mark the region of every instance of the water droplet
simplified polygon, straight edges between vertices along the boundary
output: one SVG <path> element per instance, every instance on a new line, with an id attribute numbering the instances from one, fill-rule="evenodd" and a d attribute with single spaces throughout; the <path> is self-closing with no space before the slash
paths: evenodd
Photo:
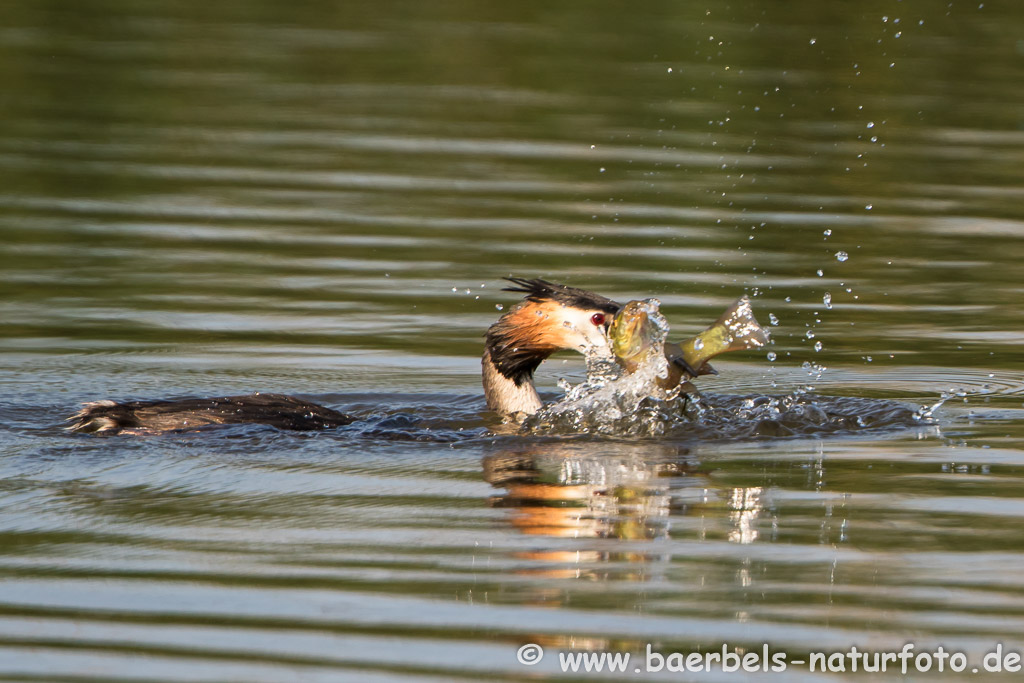
<path id="1" fill-rule="evenodd" d="M 832 309 L 832 304 L 831 302 L 832 298 L 830 293 L 826 292 L 823 297 L 823 303 L 827 309 Z"/>
<path id="2" fill-rule="evenodd" d="M 769 361 L 772 362 L 776 360 L 777 356 L 776 352 L 772 351 L 769 351 L 766 356 Z"/>
<path id="3" fill-rule="evenodd" d="M 699 338 L 694 341 L 694 349 L 699 351 L 700 350 L 704 348 L 704 342 Z"/>
<path id="4" fill-rule="evenodd" d="M 872 204 L 868 204 L 864 206 L 866 210 L 871 210 L 873 209 L 873 205 Z"/>
<path id="5" fill-rule="evenodd" d="M 457 292 L 458 290 L 458 288 L 456 287 L 452 287 L 451 291 L 453 292 Z"/>
<path id="6" fill-rule="evenodd" d="M 602 167 L 599 170 L 600 173 L 604 173 L 606 170 L 606 168 Z"/>
<path id="7" fill-rule="evenodd" d="M 831 236 L 832 232 L 832 230 L 831 229 L 827 229 L 822 233 L 826 236 Z"/>
<path id="8" fill-rule="evenodd" d="M 869 129 L 873 128 L 875 124 L 873 123 L 875 122 L 869 122 L 866 127 Z"/>
<path id="9" fill-rule="evenodd" d="M 773 313 L 769 313 L 769 321 L 771 325 L 777 325 L 779 324 L 779 320 L 775 314 Z"/>
<path id="10" fill-rule="evenodd" d="M 819 269 L 816 272 L 816 273 L 818 277 L 822 277 L 823 275 L 823 270 Z"/>
<path id="11" fill-rule="evenodd" d="M 504 307 L 502 303 L 501 305 L 500 303 L 495 305 L 496 310 L 501 311 L 502 311 Z"/>
<path id="12" fill-rule="evenodd" d="M 823 346 L 822 342 L 820 341 L 819 341 L 815 343 L 814 348 L 815 352 L 819 352 L 822 350 Z"/>
<path id="13" fill-rule="evenodd" d="M 849 257 L 848 253 L 844 251 L 839 251 L 834 255 L 838 261 L 843 262 L 848 261 Z"/>
<path id="14" fill-rule="evenodd" d="M 806 333 L 806 338 L 811 339 L 815 338 L 815 334 L 812 330 L 808 330 Z"/>
<path id="15" fill-rule="evenodd" d="M 872 362 L 873 360 L 872 355 L 871 357 L 870 355 L 865 357 L 866 362 Z"/>
<path id="16" fill-rule="evenodd" d="M 812 45 L 816 44 L 816 38 L 812 38 L 809 40 L 809 44 Z"/>

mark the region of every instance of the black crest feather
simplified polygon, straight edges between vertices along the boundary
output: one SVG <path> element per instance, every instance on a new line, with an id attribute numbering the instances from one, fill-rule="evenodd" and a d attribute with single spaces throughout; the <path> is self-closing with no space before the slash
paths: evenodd
<path id="1" fill-rule="evenodd" d="M 541 279 L 530 279 L 515 277 L 505 277 L 504 279 L 516 285 L 515 287 L 505 287 L 502 291 L 518 292 L 527 294 L 526 299 L 540 303 L 549 300 L 579 309 L 596 309 L 609 314 L 615 314 L 621 309 L 622 305 L 612 300 L 590 291 L 554 283 Z"/>

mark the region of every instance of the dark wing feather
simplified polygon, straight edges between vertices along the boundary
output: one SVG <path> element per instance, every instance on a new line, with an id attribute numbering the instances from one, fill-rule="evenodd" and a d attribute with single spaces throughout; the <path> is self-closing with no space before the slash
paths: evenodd
<path id="1" fill-rule="evenodd" d="M 215 424 L 264 424 L 283 429 L 305 431 L 330 428 L 350 424 L 355 418 L 343 413 L 292 396 L 259 393 L 251 395 L 214 398 L 191 398 L 127 402 L 101 401 L 85 404 L 80 412 L 70 418 L 67 430 L 111 434 L 129 431 L 149 433 L 196 428 Z"/>

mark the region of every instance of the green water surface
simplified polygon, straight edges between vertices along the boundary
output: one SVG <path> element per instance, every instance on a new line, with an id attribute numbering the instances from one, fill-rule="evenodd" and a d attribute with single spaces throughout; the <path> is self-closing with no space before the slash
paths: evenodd
<path id="1" fill-rule="evenodd" d="M 556 650 L 604 651 L 783 650 L 795 659 L 816 650 L 958 649 L 977 667 L 997 643 L 1024 652 L 1024 322 L 1024 7 L 1012 2 L 538 2 L 324 2 L 144 0 L 6 0 L 0 10 L 0 681 L 326 681 L 592 679 L 560 672 Z M 711 441 L 493 435 L 478 383 L 483 332 L 517 297 L 499 290 L 508 274 L 567 282 L 620 300 L 657 296 L 677 335 L 695 333 L 744 292 L 773 334 L 773 362 L 764 351 L 728 357 L 702 388 L 722 394 L 783 395 L 812 385 L 816 394 L 931 405 L 951 395 L 929 424 L 804 438 Z M 300 436 L 257 427 L 136 439 L 66 435 L 58 426 L 82 401 L 252 392 L 298 393 L 361 416 L 360 430 Z M 540 386 L 583 376 L 579 360 L 566 354 L 541 366 Z M 540 643 L 549 654 L 535 667 L 516 662 L 518 647 Z M 826 675 L 798 667 L 752 679 L 816 680 Z M 653 680 L 718 680 L 706 674 L 635 674 Z"/>

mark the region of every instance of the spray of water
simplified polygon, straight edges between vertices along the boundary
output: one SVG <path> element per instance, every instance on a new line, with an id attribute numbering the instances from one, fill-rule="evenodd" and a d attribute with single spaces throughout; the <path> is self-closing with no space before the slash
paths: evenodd
<path id="1" fill-rule="evenodd" d="M 521 428 L 527 433 L 594 434 L 624 437 L 722 439 L 740 439 L 816 435 L 892 427 L 909 427 L 934 424 L 933 414 L 946 400 L 960 394 L 944 395 L 938 403 L 915 410 L 900 402 L 862 398 L 818 396 L 812 384 L 802 385 L 783 395 L 735 396 L 697 393 L 689 383 L 667 389 L 659 382 L 669 374 L 664 349 L 669 327 L 655 298 L 642 302 L 642 309 L 653 324 L 649 329 L 650 346 L 631 373 L 625 372 L 606 349 L 595 349 L 587 355 L 587 379 L 578 385 L 562 384 L 566 396 L 527 419 Z M 826 368 L 818 363 L 805 362 L 803 368 L 813 382 L 819 381 Z"/>
<path id="2" fill-rule="evenodd" d="M 660 303 L 655 299 L 647 299 L 640 307 L 651 322 L 650 345 L 633 372 L 627 373 L 601 349 L 595 349 L 587 353 L 587 379 L 580 384 L 568 387 L 565 396 L 526 420 L 523 429 L 533 432 L 563 432 L 609 434 L 628 436 L 657 436 L 682 415 L 683 396 L 679 386 L 666 390 L 658 382 L 668 376 L 668 362 L 665 356 L 664 343 L 669 331 L 668 322 L 659 310 Z"/>

